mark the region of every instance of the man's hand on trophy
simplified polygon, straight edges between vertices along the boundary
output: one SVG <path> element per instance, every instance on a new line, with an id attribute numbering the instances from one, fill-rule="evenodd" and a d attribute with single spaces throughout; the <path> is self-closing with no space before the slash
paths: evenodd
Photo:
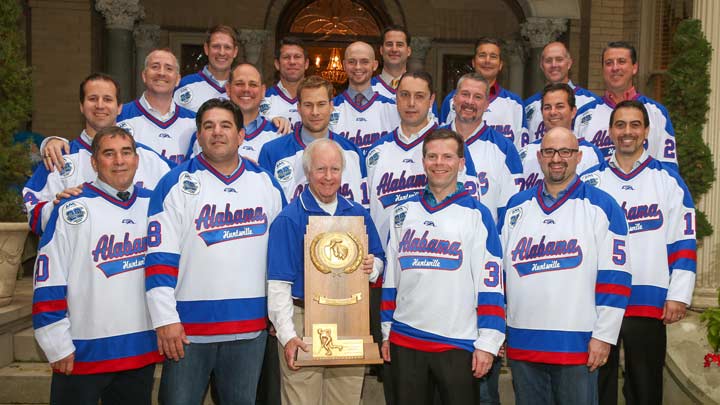
<path id="1" fill-rule="evenodd" d="M 284 353 L 287 365 L 292 370 L 296 371 L 300 369 L 300 366 L 295 366 L 296 354 L 298 348 L 302 349 L 303 351 L 308 352 L 309 350 L 307 344 L 303 342 L 300 338 L 296 336 L 289 340 L 286 344 L 284 348 Z"/>
<path id="2" fill-rule="evenodd" d="M 374 262 L 374 255 L 372 254 L 368 254 L 363 260 L 363 261 L 361 265 L 361 269 L 364 273 L 369 274 L 371 274 L 373 270 Z"/>

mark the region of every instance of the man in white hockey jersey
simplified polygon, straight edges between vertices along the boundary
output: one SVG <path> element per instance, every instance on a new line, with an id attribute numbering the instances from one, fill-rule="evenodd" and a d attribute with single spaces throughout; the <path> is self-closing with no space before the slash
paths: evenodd
<path id="1" fill-rule="evenodd" d="M 677 172 L 650 156 L 643 146 L 650 131 L 650 119 L 643 103 L 635 100 L 628 100 L 618 103 L 611 115 L 609 132 L 616 150 L 611 158 L 582 176 L 582 180 L 612 195 L 621 206 L 628 221 L 629 235 L 628 257 L 632 264 L 632 290 L 619 336 L 624 350 L 625 367 L 623 392 L 627 403 L 659 404 L 663 402 L 663 370 L 666 351 L 666 326 L 684 318 L 687 307 L 691 302 L 695 280 L 696 260 L 695 213 L 693 201 L 688 189 Z M 612 348 L 608 363 L 600 369 L 600 404 L 617 404 L 619 345 Z"/>
<path id="2" fill-rule="evenodd" d="M 483 116 L 488 105 L 489 87 L 487 80 L 477 73 L 469 73 L 462 76 L 458 81 L 453 103 L 456 114 L 454 119 L 447 127 L 460 134 L 464 140 L 476 169 L 478 182 L 478 191 L 470 190 L 472 195 L 477 195 L 480 201 L 489 209 L 493 216 L 493 220 L 497 221 L 499 211 L 503 209 L 509 198 L 518 191 L 517 183 L 522 171 L 522 165 L 519 154 L 512 143 L 492 128 L 484 123 Z"/>
<path id="3" fill-rule="evenodd" d="M 308 348 L 301 337 L 308 334 L 304 329 L 304 306 L 305 300 L 304 277 L 304 238 L 310 216 L 363 216 L 368 238 L 368 253 L 361 266 L 361 270 L 368 274 L 370 282 L 376 280 L 383 270 L 384 255 L 380 239 L 367 210 L 357 203 L 344 198 L 339 192 L 345 160 L 343 150 L 340 145 L 327 138 L 321 138 L 309 144 L 302 157 L 303 169 L 308 180 L 308 185 L 299 197 L 286 206 L 271 226 L 268 253 L 268 310 L 270 319 L 276 327 L 279 347 L 282 381 L 281 387 L 283 404 L 323 404 L 330 405 L 359 404 L 363 382 L 364 366 L 320 367 L 297 367 L 294 360 L 298 349 L 308 352 Z"/>
<path id="4" fill-rule="evenodd" d="M 489 105 L 485 112 L 484 117 L 486 124 L 512 141 L 518 150 L 529 142 L 527 133 L 522 99 L 517 95 L 500 86 L 497 80 L 503 66 L 500 40 L 493 38 L 484 37 L 475 42 L 475 54 L 471 63 L 475 71 L 484 77 L 489 82 Z M 454 118 L 455 112 L 452 100 L 456 90 L 452 91 L 442 102 L 440 121 L 448 125 Z"/>
<path id="5" fill-rule="evenodd" d="M 583 138 L 597 146 L 603 153 L 607 161 L 614 151 L 614 146 L 608 132 L 609 118 L 615 106 L 620 102 L 626 100 L 637 100 L 644 104 L 650 118 L 650 131 L 645 145 L 649 155 L 658 160 L 669 164 L 677 170 L 677 161 L 674 129 L 668 112 L 664 106 L 648 97 L 637 92 L 633 84 L 633 79 L 638 71 L 637 51 L 630 43 L 618 41 L 609 43 L 602 53 L 602 61 L 603 77 L 606 89 L 602 99 L 588 104 L 578 111 L 574 126 L 574 132 L 578 138 Z"/>
<path id="6" fill-rule="evenodd" d="M 541 109 L 543 121 L 542 129 L 543 133 L 557 127 L 571 129 L 577 111 L 576 104 L 576 92 L 566 83 L 554 83 L 546 86 L 541 93 Z M 533 141 L 520 150 L 520 155 L 523 165 L 522 176 L 518 181 L 520 192 L 541 184 L 544 177 L 540 164 L 536 156 L 542 145 L 542 136 L 537 140 Z M 581 153 L 581 158 L 576 170 L 579 174 L 605 160 L 597 147 L 584 139 L 578 139 L 578 146 Z"/>
<path id="7" fill-rule="evenodd" d="M 216 25 L 208 30 L 206 39 L 203 48 L 204 52 L 208 59 L 208 63 L 201 71 L 186 76 L 181 79 L 179 85 L 174 91 L 174 101 L 181 106 L 196 112 L 203 103 L 212 98 L 217 98 L 226 93 L 226 83 L 229 77 L 232 64 L 238 52 L 238 42 L 236 29 L 226 25 Z"/>
<path id="8" fill-rule="evenodd" d="M 220 402 L 230 404 L 254 404 L 266 339 L 267 314 L 266 279 L 268 227 L 286 203 L 282 191 L 271 176 L 254 163 L 238 155 L 238 147 L 242 139 L 242 114 L 230 100 L 210 99 L 198 110 L 197 125 L 202 153 L 174 169 L 161 180 L 150 201 L 148 232 L 157 234 L 157 243 L 149 248 L 146 258 L 146 294 L 153 327 L 157 330 L 159 353 L 166 355 L 160 387 L 160 401 L 167 404 L 200 403 L 212 372 Z"/>
<path id="9" fill-rule="evenodd" d="M 346 162 L 343 174 L 343 183 L 340 188 L 341 195 L 362 205 L 367 207 L 368 201 L 365 179 L 366 175 L 365 164 L 362 153 L 358 147 L 343 137 L 329 130 L 330 116 L 333 108 L 331 102 L 333 87 L 331 83 L 318 76 L 310 76 L 302 81 L 298 88 L 298 100 L 301 119 L 301 123 L 294 126 L 294 132 L 267 143 L 261 149 L 258 161 L 261 166 L 273 174 L 282 187 L 288 202 L 298 197 L 307 186 L 307 179 L 302 168 L 302 155 L 307 145 L 315 139 L 326 138 L 332 139 L 342 147 Z"/>
<path id="10" fill-rule="evenodd" d="M 348 88 L 332 100 L 334 109 L 330 121 L 330 130 L 346 138 L 355 144 L 364 152 L 377 141 L 399 125 L 399 117 L 394 101 L 377 93 L 371 85 L 372 74 L 377 68 L 378 64 L 372 47 L 364 42 L 355 42 L 346 47 L 343 66 L 348 77 Z"/>
<path id="11" fill-rule="evenodd" d="M 301 120 L 298 110 L 298 86 L 304 78 L 309 65 L 308 53 L 300 39 L 292 37 L 286 37 L 279 42 L 275 50 L 275 58 L 274 65 L 280 76 L 280 80 L 265 92 L 265 97 L 260 109 L 262 115 L 266 117 L 285 117 L 293 124 Z"/>
<path id="12" fill-rule="evenodd" d="M 546 132 L 537 156 L 545 176 L 542 184 L 512 196 L 498 225 L 504 250 L 505 288 L 507 310 L 507 354 L 512 372 L 516 404 L 597 404 L 597 369 L 606 363 L 612 345 L 616 343 L 630 291 L 631 275 L 626 253 L 627 225 L 621 208 L 610 195 L 579 180 L 575 170 L 580 160 L 577 139 L 569 129 L 557 127 Z"/>
<path id="13" fill-rule="evenodd" d="M 408 59 L 412 53 L 410 45 L 410 35 L 406 28 L 400 25 L 391 25 L 384 28 L 381 35 L 382 42 L 379 49 L 381 55 L 383 59 L 382 72 L 378 75 L 373 77 L 371 81 L 371 85 L 374 91 L 394 101 L 397 87 L 402 76 L 407 70 Z"/>
<path id="14" fill-rule="evenodd" d="M 458 173 L 464 166 L 464 142 L 460 135 L 449 129 L 439 129 L 423 138 L 423 165 L 429 182 L 422 193 L 396 206 L 393 211 L 393 223 L 387 248 L 387 262 L 382 292 L 382 352 L 384 360 L 392 362 L 394 400 L 399 404 L 432 404 L 434 392 L 438 390 L 443 404 L 472 404 L 477 402 L 478 392 L 475 379 L 482 377 L 489 371 L 504 340 L 505 321 L 502 282 L 502 250 L 493 219 L 488 209 L 470 195 L 458 178 Z"/>
<path id="15" fill-rule="evenodd" d="M 142 96 L 138 99 L 123 105 L 117 120 L 118 125 L 134 136 L 136 141 L 147 146 L 165 158 L 175 163 L 183 162 L 191 151 L 192 139 L 195 129 L 195 113 L 176 104 L 173 100 L 173 90 L 179 81 L 179 66 L 175 55 L 168 49 L 157 49 L 150 52 L 145 60 L 145 67 L 142 73 L 142 79 L 145 85 L 145 90 Z M 41 149 L 41 153 L 50 155 L 53 163 L 57 168 L 63 165 L 62 154 L 70 149 L 66 139 L 53 137 Z"/>
<path id="16" fill-rule="evenodd" d="M 565 44 L 561 42 L 554 41 L 545 45 L 542 52 L 540 60 L 540 67 L 546 79 L 547 84 L 563 83 L 569 85 L 574 93 L 576 105 L 578 109 L 591 102 L 599 99 L 598 96 L 586 89 L 576 85 L 569 79 L 569 71 L 573 63 L 570 53 Z M 533 142 L 542 138 L 546 130 L 542 114 L 541 113 L 543 106 L 542 101 L 543 91 L 541 90 L 524 101 L 524 107 L 527 126 L 529 137 L 529 142 Z"/>
<path id="17" fill-rule="evenodd" d="M 122 108 L 118 100 L 119 86 L 112 77 L 99 73 L 93 73 L 84 79 L 79 87 L 80 110 L 85 119 L 85 128 L 78 137 L 69 143 L 68 151 L 63 153 L 60 158 L 60 170 L 53 170 L 54 166 L 50 155 L 46 153 L 43 158 L 44 164 L 38 167 L 23 189 L 23 197 L 31 231 L 38 235 L 42 234 L 43 230 L 53 208 L 53 203 L 63 191 L 79 186 L 94 179 L 96 174 L 91 162 L 92 150 L 91 145 L 95 135 L 101 129 L 115 125 L 116 119 Z M 139 162 L 134 181 L 134 185 L 152 190 L 163 175 L 175 165 L 144 145 L 136 143 Z M 72 194 L 78 194 L 76 189 Z"/>
<path id="18" fill-rule="evenodd" d="M 162 359 L 157 350 L 157 339 L 150 322 L 144 292 L 144 256 L 148 246 L 158 243 L 158 233 L 147 234 L 147 213 L 150 191 L 132 184 L 139 159 L 133 138 L 120 128 L 112 126 L 99 130 L 92 142 L 92 165 L 98 176 L 85 186 L 79 195 L 64 200 L 54 208 L 46 231 L 41 240 L 35 269 L 33 303 L 33 324 L 35 336 L 53 370 L 50 391 L 50 402 L 58 405 L 97 404 L 100 399 L 103 404 L 150 404 L 155 366 Z"/>

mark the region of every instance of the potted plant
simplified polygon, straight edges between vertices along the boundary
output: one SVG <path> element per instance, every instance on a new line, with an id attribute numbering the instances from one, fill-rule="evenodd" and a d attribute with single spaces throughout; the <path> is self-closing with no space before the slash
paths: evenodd
<path id="1" fill-rule="evenodd" d="M 31 109 L 31 82 L 30 71 L 25 62 L 25 54 L 20 20 L 21 14 L 18 0 L 0 1 L 0 78 L 0 142 L 0 307 L 11 303 L 14 291 L 24 243 L 28 230 L 27 221 L 22 209 L 21 187 L 26 180 L 30 169 L 29 151 L 26 144 L 13 143 L 13 135 L 28 119 Z"/>

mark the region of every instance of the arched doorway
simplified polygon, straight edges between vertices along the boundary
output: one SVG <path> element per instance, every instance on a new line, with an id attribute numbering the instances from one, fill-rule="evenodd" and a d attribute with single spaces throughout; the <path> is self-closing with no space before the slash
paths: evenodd
<path id="1" fill-rule="evenodd" d="M 345 48 L 354 41 L 364 41 L 375 47 L 376 55 L 379 59 L 378 49 L 381 40 L 380 35 L 383 27 L 393 22 L 379 0 L 305 0 L 289 2 L 279 17 L 276 32 L 276 43 L 286 36 L 297 37 L 304 41 L 310 58 L 310 65 L 307 75 L 318 74 L 333 82 L 337 90 L 344 87 L 346 79 L 341 63 Z"/>

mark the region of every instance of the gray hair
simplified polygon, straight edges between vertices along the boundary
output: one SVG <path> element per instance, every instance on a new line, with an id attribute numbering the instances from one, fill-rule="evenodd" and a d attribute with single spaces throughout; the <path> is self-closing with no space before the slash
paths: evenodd
<path id="1" fill-rule="evenodd" d="M 472 72 L 464 74 L 460 77 L 457 83 L 456 90 L 459 90 L 462 83 L 466 80 L 471 80 L 478 81 L 484 83 L 486 88 L 485 92 L 485 96 L 488 97 L 489 91 L 490 86 L 488 81 L 480 74 L 476 72 Z"/>
<path id="2" fill-rule="evenodd" d="M 342 148 L 334 141 L 328 138 L 321 138 L 315 140 L 308 144 L 303 154 L 302 159 L 302 164 L 303 170 L 306 176 L 309 174 L 311 168 L 312 158 L 314 151 L 318 148 L 324 145 L 331 145 L 335 148 L 341 157 L 341 170 L 344 170 L 346 163 Z"/>
<path id="3" fill-rule="evenodd" d="M 144 69 L 148 69 L 149 60 L 150 56 L 154 53 L 160 51 L 168 53 L 172 56 L 175 62 L 175 67 L 178 73 L 179 76 L 180 74 L 180 69 L 178 60 L 174 53 L 173 53 L 171 49 L 167 48 L 155 48 L 150 51 L 146 56 L 144 62 Z"/>

